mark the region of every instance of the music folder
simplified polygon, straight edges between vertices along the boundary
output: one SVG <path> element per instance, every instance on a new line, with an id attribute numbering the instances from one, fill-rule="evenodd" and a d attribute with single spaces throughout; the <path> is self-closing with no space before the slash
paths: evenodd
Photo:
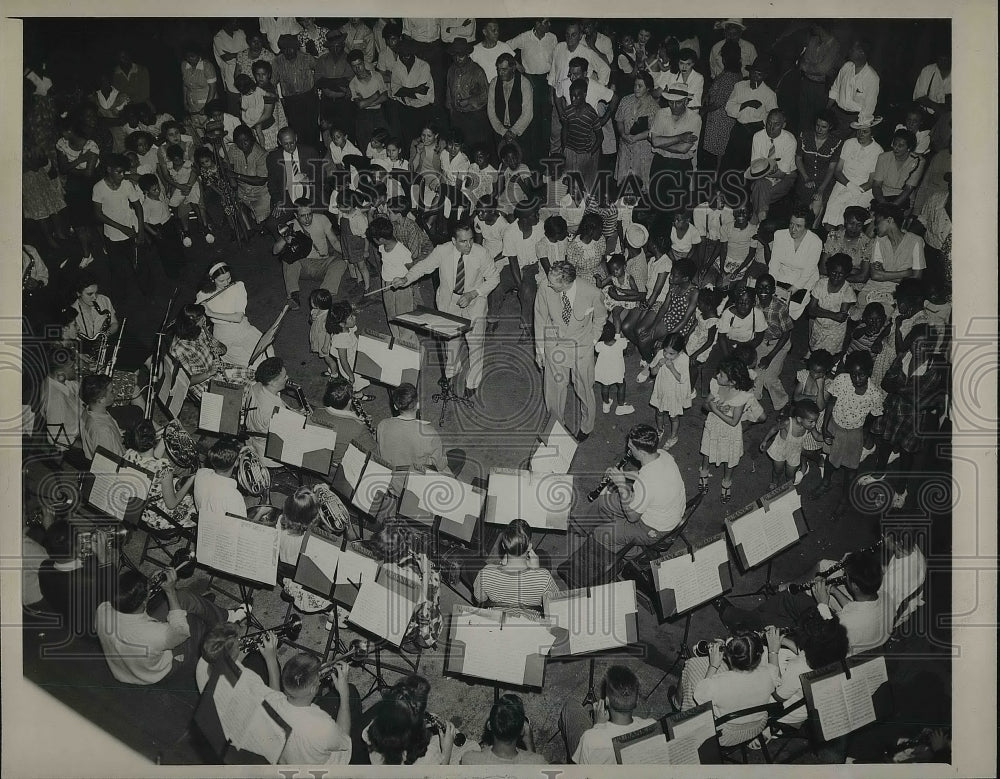
<path id="1" fill-rule="evenodd" d="M 309 591 L 330 600 L 334 585 L 339 559 L 344 540 L 318 527 L 310 527 L 304 535 L 297 562 L 293 580 Z"/>
<path id="2" fill-rule="evenodd" d="M 533 529 L 565 531 L 574 499 L 572 475 L 551 473 L 535 474 L 525 470 L 493 467 L 490 472 L 486 500 L 485 522 L 505 525 L 515 518 L 523 518 Z"/>
<path id="3" fill-rule="evenodd" d="M 787 485 L 778 488 L 724 519 L 724 524 L 741 570 L 745 572 L 767 561 L 782 551 L 798 542 L 809 530 L 801 506 L 801 499 L 794 485 Z"/>
<path id="4" fill-rule="evenodd" d="M 352 442 L 347 448 L 336 470 L 331 485 L 334 490 L 360 510 L 374 517 L 381 512 L 394 512 L 398 504 L 398 492 L 393 492 L 394 484 L 398 484 L 398 477 L 394 480 L 394 470 L 386 463 L 375 456 L 364 451 Z"/>
<path id="5" fill-rule="evenodd" d="M 667 715 L 658 721 L 612 739 L 616 762 L 622 765 L 682 765 L 719 764 L 721 756 L 718 743 L 712 704 L 708 702 L 688 710 Z"/>
<path id="6" fill-rule="evenodd" d="M 550 416 L 545 426 L 539 435 L 538 443 L 530 459 L 529 470 L 534 473 L 550 473 L 567 474 L 570 470 L 578 446 L 577 442 L 554 416 Z"/>
<path id="7" fill-rule="evenodd" d="M 634 581 L 627 580 L 562 592 L 546 602 L 545 615 L 554 621 L 554 625 L 567 631 L 552 645 L 551 657 L 582 654 L 618 648 L 637 642 L 637 623 L 638 611 Z"/>
<path id="8" fill-rule="evenodd" d="M 419 306 L 412 311 L 398 316 L 388 323 L 429 333 L 433 336 L 446 340 L 450 340 L 466 333 L 471 329 L 471 320 L 423 306 Z"/>
<path id="9" fill-rule="evenodd" d="M 364 330 L 358 334 L 358 343 L 357 356 L 354 368 L 355 372 L 373 381 L 395 388 L 402 383 L 408 383 L 418 386 L 420 367 L 420 349 L 399 342 L 392 336 L 372 330 Z"/>
<path id="10" fill-rule="evenodd" d="M 245 386 L 223 381 L 215 377 L 209 380 L 208 390 L 203 391 L 199 413 L 199 429 L 226 435 L 239 435 L 239 422 Z"/>
<path id="11" fill-rule="evenodd" d="M 84 498 L 90 506 L 106 515 L 133 527 L 138 524 L 147 501 L 153 475 L 149 470 L 130 462 L 103 447 L 97 448 L 84 485 Z"/>
<path id="12" fill-rule="evenodd" d="M 360 586 L 348 617 L 349 622 L 359 628 L 387 641 L 397 648 L 401 645 L 414 612 L 421 599 L 421 582 L 408 577 L 388 566 L 382 565 L 373 579 L 366 579 Z"/>
<path id="13" fill-rule="evenodd" d="M 484 497 L 482 491 L 450 475 L 431 470 L 422 471 L 414 468 L 401 472 L 401 494 L 398 512 L 403 517 L 432 527 L 436 518 L 440 519 L 438 527 L 439 532 L 466 543 L 471 541 L 482 512 Z"/>
<path id="14" fill-rule="evenodd" d="M 559 638 L 560 630 L 552 625 L 550 621 L 500 609 L 482 609 L 456 603 L 449 616 L 444 667 L 446 673 L 473 677 L 503 684 L 541 688 L 544 683 L 545 661 L 554 642 Z"/>
<path id="15" fill-rule="evenodd" d="M 852 732 L 879 719 L 887 717 L 893 710 L 893 700 L 884 656 L 872 656 L 859 655 L 800 675 L 809 720 L 819 741 L 829 741 Z"/>
<path id="16" fill-rule="evenodd" d="M 307 416 L 285 408 L 278 408 L 273 411 L 268 430 L 264 456 L 295 467 L 300 467 L 318 474 L 327 475 L 331 469 L 337 437 L 336 431 L 331 428 L 311 423 Z"/>
<path id="17" fill-rule="evenodd" d="M 270 348 L 271 348 L 283 321 L 290 308 L 289 304 L 286 303 L 274 321 L 262 335 L 255 346 L 249 361 L 249 366 L 254 366 L 260 358 Z"/>
<path id="18" fill-rule="evenodd" d="M 276 585 L 280 533 L 276 526 L 251 521 L 245 517 L 222 512 L 202 511 L 199 517 L 197 543 L 199 563 L 227 574 L 271 586 Z"/>
<path id="19" fill-rule="evenodd" d="M 689 546 L 673 550 L 659 559 L 650 563 L 654 586 L 657 593 L 662 619 L 681 614 L 712 600 L 732 589 L 733 580 L 725 534 L 720 533 Z"/>
<path id="20" fill-rule="evenodd" d="M 359 541 L 345 541 L 338 556 L 334 585 L 331 600 L 348 608 L 353 608 L 362 587 L 368 582 L 376 579 L 381 564 L 367 548 Z"/>

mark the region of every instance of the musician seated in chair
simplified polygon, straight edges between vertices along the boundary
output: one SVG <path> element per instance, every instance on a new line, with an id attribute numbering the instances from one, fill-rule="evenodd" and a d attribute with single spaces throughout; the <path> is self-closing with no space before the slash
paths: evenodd
<path id="1" fill-rule="evenodd" d="M 415 385 L 405 382 L 391 391 L 390 398 L 398 416 L 380 421 L 377 427 L 376 434 L 379 450 L 379 456 L 393 468 L 432 468 L 442 473 L 457 476 L 465 463 L 466 455 L 462 449 L 451 449 L 446 453 L 440 436 L 432 423 L 417 418 L 419 407 L 419 396 Z"/>
<path id="2" fill-rule="evenodd" d="M 477 602 L 497 607 L 541 611 L 545 600 L 559 594 L 560 589 L 551 573 L 539 565 L 539 560 L 531 545 L 531 528 L 524 519 L 514 519 L 503 529 L 499 541 L 500 563 L 487 563 L 478 573 L 473 585 L 473 593 Z"/>
<path id="3" fill-rule="evenodd" d="M 844 559 L 843 574 L 847 588 L 831 587 L 827 579 L 821 576 L 813 580 L 807 592 L 791 592 L 787 586 L 752 611 L 735 607 L 724 598 L 720 598 L 715 605 L 724 624 L 731 630 L 741 629 L 760 630 L 766 625 L 774 625 L 780 628 L 792 627 L 804 612 L 817 611 L 824 617 L 835 615 L 846 629 L 850 647 L 850 655 L 881 647 L 888 639 L 892 629 L 894 617 L 880 600 L 879 594 L 883 579 L 882 567 L 878 552 L 865 550 L 848 554 Z"/>
<path id="4" fill-rule="evenodd" d="M 312 418 L 317 423 L 334 430 L 338 436 L 334 450 L 331 469 L 335 471 L 350 444 L 354 443 L 358 448 L 367 453 L 377 453 L 377 445 L 375 439 L 361 418 L 354 412 L 352 404 L 353 391 L 351 383 L 342 378 L 331 379 L 327 385 L 323 398 L 324 407 L 315 411 Z"/>
<path id="5" fill-rule="evenodd" d="M 205 307 L 199 304 L 187 304 L 182 308 L 175 321 L 173 337 L 168 352 L 185 370 L 190 378 L 189 395 L 199 401 L 211 378 L 219 378 L 232 383 L 244 385 L 252 381 L 255 373 L 250 369 L 232 364 L 223 359 L 227 352 L 227 347 L 213 335 L 209 327 Z"/>
<path id="6" fill-rule="evenodd" d="M 194 683 L 194 673 L 203 636 L 209 629 L 222 622 L 239 622 L 247 616 L 246 608 L 226 611 L 205 598 L 187 590 L 176 590 L 177 571 L 164 568 L 162 587 L 165 599 L 149 613 L 149 585 L 145 576 L 133 570 L 126 570 L 119 576 L 117 594 L 97 607 L 96 621 L 97 631 L 111 674 L 119 681 L 136 685 L 156 684 L 169 679 L 172 685 Z"/>
<path id="7" fill-rule="evenodd" d="M 80 428 L 81 442 L 85 458 L 89 461 L 93 459 L 98 447 L 102 447 L 119 456 L 124 454 L 125 450 L 122 431 L 117 421 L 108 411 L 114 400 L 114 389 L 111 377 L 103 375 L 92 375 L 84 378 L 80 388 L 81 399 L 85 406 Z"/>
<path id="8" fill-rule="evenodd" d="M 46 353 L 48 372 L 42 391 L 42 406 L 48 438 L 61 452 L 69 449 L 79 438 L 84 407 L 80 394 L 80 385 L 75 352 L 59 344 L 54 344 Z"/>
<path id="9" fill-rule="evenodd" d="M 236 664 L 242 667 L 241 674 L 250 673 L 254 685 L 263 691 L 270 690 L 281 692 L 280 669 L 277 657 L 278 639 L 272 631 L 267 631 L 260 638 L 259 647 L 254 651 L 249 651 L 243 648 L 240 638 L 244 631 L 240 626 L 228 622 L 216 624 L 206 635 L 201 647 L 201 655 L 195 667 L 195 679 L 199 692 L 203 692 L 210 678 L 212 671 L 212 665 L 226 655 Z"/>
<path id="10" fill-rule="evenodd" d="M 633 716 L 638 704 L 639 690 L 639 681 L 634 672 L 628 668 L 620 665 L 613 665 L 608 668 L 603 681 L 601 696 L 592 706 L 584 706 L 573 700 L 565 703 L 560 714 L 559 730 L 563 737 L 568 758 L 576 765 L 615 765 L 616 761 L 612 739 L 652 724 L 657 720 Z"/>
<path id="11" fill-rule="evenodd" d="M 686 505 L 685 489 L 677 464 L 667 451 L 658 449 L 659 435 L 652 426 L 641 424 L 630 429 L 627 438 L 627 457 L 639 463 L 638 473 L 625 472 L 618 468 L 610 468 L 606 473 L 614 486 L 600 495 L 599 508 L 601 516 L 607 523 L 595 529 L 593 537 L 607 548 L 618 550 L 629 544 L 648 545 L 660 540 L 681 523 Z"/>
<path id="12" fill-rule="evenodd" d="M 207 453 L 206 462 L 207 467 L 200 468 L 195 474 L 192 492 L 196 509 L 201 514 L 208 512 L 228 513 L 245 517 L 247 513 L 246 503 L 233 476 L 239 452 L 239 445 L 234 439 L 225 437 L 214 443 Z"/>
<path id="13" fill-rule="evenodd" d="M 195 528 L 194 514 L 195 510 L 193 499 L 190 493 L 195 479 L 188 469 L 177 468 L 166 456 L 167 452 L 164 439 L 157 434 L 152 421 L 144 420 L 126 432 L 125 441 L 128 447 L 124 454 L 124 459 L 151 472 L 153 477 L 141 520 L 146 527 L 158 531 L 172 531 L 179 527 Z"/>
<path id="14" fill-rule="evenodd" d="M 65 627 L 75 635 L 95 637 L 95 616 L 98 605 L 112 596 L 116 575 L 116 560 L 109 559 L 109 547 L 105 533 L 94 529 L 88 552 L 81 548 L 80 535 L 67 520 L 61 519 L 54 522 L 45 533 L 44 544 L 50 557 L 41 563 L 38 573 L 38 584 L 49 609 L 63 618 Z"/>
<path id="15" fill-rule="evenodd" d="M 269 357 L 256 366 L 255 381 L 247 386 L 244 396 L 244 402 L 246 410 L 246 429 L 250 435 L 249 444 L 268 468 L 282 468 L 282 463 L 265 457 L 265 452 L 270 421 L 275 410 L 289 408 L 280 395 L 289 385 L 288 374 L 281 359 L 277 357 Z"/>

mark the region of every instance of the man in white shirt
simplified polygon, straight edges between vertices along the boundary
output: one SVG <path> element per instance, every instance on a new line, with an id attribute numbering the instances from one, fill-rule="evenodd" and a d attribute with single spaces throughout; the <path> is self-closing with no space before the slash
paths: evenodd
<path id="1" fill-rule="evenodd" d="M 614 56 L 614 50 L 612 41 L 608 36 L 600 32 L 594 19 L 581 19 L 581 23 L 583 35 L 583 41 L 589 48 L 600 56 L 610 66 Z"/>
<path id="2" fill-rule="evenodd" d="M 830 612 L 836 615 L 847 631 L 851 655 L 879 648 L 889 639 L 893 624 L 893 616 L 880 600 L 879 593 L 882 584 L 883 574 L 878 552 L 863 551 L 850 554 L 845 560 L 844 571 L 847 580 L 846 593 L 836 588 L 830 589 L 822 577 L 813 584 L 813 593 L 821 615 L 826 616 Z"/>
<path id="3" fill-rule="evenodd" d="M 226 109 L 230 114 L 240 115 L 241 97 L 233 82 L 236 74 L 236 59 L 240 53 L 248 49 L 248 45 L 244 31 L 240 28 L 240 20 L 236 18 L 229 18 L 215 35 L 213 39 L 213 52 L 218 65 L 225 97 Z"/>
<path id="4" fill-rule="evenodd" d="M 552 65 L 555 49 L 558 42 L 555 35 L 550 32 L 550 21 L 546 18 L 536 18 L 533 27 L 507 42 L 511 49 L 518 55 L 523 73 L 531 83 L 533 94 L 533 112 L 534 120 L 529 126 L 527 131 L 532 137 L 530 144 L 538 156 L 543 154 L 550 137 L 551 111 L 548 75 Z M 527 161 L 531 166 L 534 161 Z"/>
<path id="5" fill-rule="evenodd" d="M 578 56 L 588 61 L 591 70 L 585 76 L 605 86 L 609 81 L 611 72 L 610 67 L 602 58 L 582 41 L 582 28 L 578 22 L 570 22 L 565 29 L 565 41 L 557 44 L 554 50 L 547 82 L 552 91 L 552 99 L 550 105 L 552 121 L 550 132 L 550 151 L 557 153 L 561 146 L 561 126 L 556 113 L 554 91 L 558 84 L 569 76 L 570 61 Z"/>
<path id="6" fill-rule="evenodd" d="M 483 40 L 475 45 L 469 57 L 480 66 L 486 74 L 487 82 L 493 81 L 497 75 L 496 60 L 502 54 L 509 54 L 513 56 L 513 50 L 505 43 L 499 40 L 500 31 L 497 20 L 492 19 L 485 22 L 482 28 Z"/>
<path id="7" fill-rule="evenodd" d="M 634 672 L 624 666 L 613 665 L 608 668 L 602 686 L 602 696 L 594 705 L 592 711 L 574 701 L 568 701 L 561 711 L 559 725 L 566 747 L 566 753 L 576 765 L 616 765 L 612 739 L 653 724 L 656 720 L 633 716 L 638 704 L 639 682 Z"/>
<path id="8" fill-rule="evenodd" d="M 939 52 L 934 62 L 924 67 L 921 71 L 916 81 L 913 93 L 913 100 L 933 116 L 939 112 L 950 108 L 951 102 L 951 73 L 952 63 L 950 49 L 945 49 Z"/>
<path id="9" fill-rule="evenodd" d="M 881 79 L 868 62 L 868 54 L 871 50 L 871 42 L 859 39 L 854 42 L 850 51 L 848 61 L 842 66 L 830 88 L 828 107 L 833 113 L 837 121 L 834 130 L 840 137 L 845 139 L 851 136 L 850 124 L 858 119 L 859 115 L 875 115 Z"/>
<path id="10" fill-rule="evenodd" d="M 748 159 L 753 136 L 764 127 L 764 123 L 769 112 L 778 107 L 776 94 L 764 81 L 765 73 L 769 63 L 758 57 L 749 67 L 749 78 L 736 84 L 725 106 L 726 115 L 737 120 L 731 133 L 729 142 L 720 162 L 720 171 L 735 170 L 743 170 Z"/>
<path id="11" fill-rule="evenodd" d="M 247 516 L 246 502 L 239 491 L 233 475 L 239 452 L 239 448 L 234 439 L 222 438 L 209 449 L 206 459 L 206 466 L 196 471 L 192 493 L 195 506 L 199 513 L 211 512 L 221 514 L 229 513 L 238 516 Z"/>
<path id="12" fill-rule="evenodd" d="M 98 223 L 102 224 L 111 273 L 111 298 L 120 299 L 136 292 L 130 281 L 138 279 L 143 287 L 146 283 L 145 274 L 138 274 L 137 246 L 146 242 L 140 192 L 132 182 L 125 179 L 125 173 L 129 168 L 128 159 L 121 155 L 111 154 L 105 161 L 105 176 L 94 185 L 92 195 L 94 218 Z M 140 289 L 145 295 L 151 290 Z"/>
<path id="13" fill-rule="evenodd" d="M 289 408 L 280 395 L 289 384 L 288 374 L 281 358 L 271 357 L 262 361 L 257 367 L 255 373 L 255 381 L 246 388 L 243 401 L 246 409 L 246 429 L 250 436 L 249 442 L 268 469 L 282 467 L 280 462 L 264 457 L 271 420 L 275 410 Z"/>
<path id="14" fill-rule="evenodd" d="M 785 130 L 786 118 L 784 112 L 779 109 L 774 109 L 768 113 L 764 128 L 753 136 L 749 161 L 751 165 L 760 160 L 768 160 L 768 166 L 765 173 L 754 180 L 751 189 L 751 197 L 752 213 L 758 223 L 766 219 L 771 204 L 775 203 L 791 191 L 796 178 L 797 170 L 795 163 L 797 140 L 793 134 Z"/>
<path id="15" fill-rule="evenodd" d="M 819 279 L 818 263 L 822 250 L 822 240 L 807 227 L 813 217 L 812 212 L 807 208 L 797 208 L 791 216 L 788 229 L 775 231 L 774 238 L 770 246 L 769 274 L 775 279 L 777 297 L 789 300 L 789 315 L 796 320 L 804 309 L 808 294 Z"/>
<path id="16" fill-rule="evenodd" d="M 595 539 L 608 548 L 618 550 L 630 544 L 642 547 L 657 542 L 681 523 L 686 501 L 685 488 L 676 461 L 667 451 L 659 449 L 659 435 L 651 425 L 639 424 L 628 432 L 626 448 L 628 456 L 640 465 L 638 472 L 625 472 L 618 468 L 610 468 L 606 472 L 615 487 L 602 493 L 599 504 L 600 515 L 610 522 L 595 531 Z"/>
<path id="17" fill-rule="evenodd" d="M 278 41 L 282 34 L 297 35 L 303 29 L 294 17 L 258 17 L 259 28 L 265 36 L 272 51 L 276 55 L 280 53 L 278 45 Z"/>
<path id="18" fill-rule="evenodd" d="M 537 245 L 545 236 L 543 227 L 539 221 L 539 209 L 535 202 L 523 201 L 515 205 L 514 212 L 515 222 L 504 232 L 502 253 L 507 260 L 517 286 L 520 305 L 521 342 L 530 342 L 534 323 L 534 304 L 537 291 L 537 274 L 538 268 Z"/>
<path id="19" fill-rule="evenodd" d="M 292 310 L 298 310 L 301 304 L 299 282 L 302 277 L 320 281 L 319 286 L 336 295 L 347 267 L 347 263 L 340 254 L 340 242 L 333 230 L 330 219 L 324 215 L 315 215 L 307 199 L 301 198 L 295 204 L 295 218 L 282 229 L 282 235 L 272 248 L 272 255 L 280 255 L 288 246 L 292 232 L 304 233 L 309 236 L 311 247 L 306 257 L 289 262 L 282 259 L 282 271 L 289 303 Z"/>
<path id="20" fill-rule="evenodd" d="M 534 144 L 536 133 L 530 128 L 536 120 L 534 112 L 534 93 L 531 81 L 526 75 L 517 72 L 516 61 L 512 53 L 505 53 L 498 57 L 495 67 L 498 75 L 489 83 L 487 90 L 487 115 L 497 139 L 498 147 L 506 143 L 515 143 L 520 147 L 522 159 L 530 167 L 537 162 L 539 149 Z"/>
<path id="21" fill-rule="evenodd" d="M 47 355 L 49 369 L 43 389 L 43 412 L 48 440 L 61 451 L 68 449 L 79 437 L 84 406 L 80 396 L 80 392 L 75 355 L 72 351 L 56 344 Z"/>
<path id="22" fill-rule="evenodd" d="M 408 149 L 410 142 L 420 134 L 423 125 L 432 115 L 436 97 L 440 93 L 442 103 L 445 90 L 446 66 L 439 87 L 429 62 L 417 55 L 418 47 L 417 42 L 404 38 L 398 42 L 396 49 L 397 60 L 390 70 L 389 96 L 398 110 L 400 129 L 404 148 Z"/>

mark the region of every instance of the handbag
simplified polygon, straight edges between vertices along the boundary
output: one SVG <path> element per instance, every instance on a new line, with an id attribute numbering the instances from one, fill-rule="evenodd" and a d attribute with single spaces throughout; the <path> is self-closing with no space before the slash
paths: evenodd
<path id="1" fill-rule="evenodd" d="M 648 132 L 650 128 L 649 123 L 649 116 L 640 116 L 635 121 L 629 130 L 629 135 L 636 135 L 641 133 Z"/>

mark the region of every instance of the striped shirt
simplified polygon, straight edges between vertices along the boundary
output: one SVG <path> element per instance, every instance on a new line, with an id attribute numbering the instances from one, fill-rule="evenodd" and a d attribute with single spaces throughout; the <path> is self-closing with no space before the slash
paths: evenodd
<path id="1" fill-rule="evenodd" d="M 599 118 L 595 110 L 589 104 L 585 104 L 580 108 L 568 107 L 563 124 L 566 134 L 565 147 L 579 153 L 588 153 L 595 144 L 597 128 Z"/>
<path id="2" fill-rule="evenodd" d="M 550 572 L 542 568 L 509 569 L 501 565 L 488 564 L 477 574 L 473 589 L 477 601 L 482 602 L 487 601 L 496 606 L 541 609 L 543 596 L 547 594 L 557 595 L 559 589 Z"/>

